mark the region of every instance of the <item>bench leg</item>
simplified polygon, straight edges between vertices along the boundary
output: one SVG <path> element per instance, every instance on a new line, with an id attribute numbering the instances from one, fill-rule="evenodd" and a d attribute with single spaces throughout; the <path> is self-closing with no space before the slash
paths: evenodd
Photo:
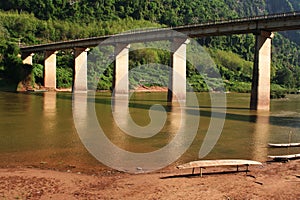
<path id="1" fill-rule="evenodd" d="M 192 170 L 192 174 L 194 174 L 194 167 Z"/>
<path id="2" fill-rule="evenodd" d="M 204 168 L 200 167 L 200 177 L 202 177 L 202 173 L 203 169 Z"/>

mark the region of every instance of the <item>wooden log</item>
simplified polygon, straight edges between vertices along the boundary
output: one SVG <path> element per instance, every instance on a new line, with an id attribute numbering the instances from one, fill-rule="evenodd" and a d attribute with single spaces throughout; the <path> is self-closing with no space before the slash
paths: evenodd
<path id="1" fill-rule="evenodd" d="M 269 156 L 267 157 L 275 160 L 280 160 L 291 159 L 295 159 L 300 158 L 300 154 L 292 154 L 288 155 L 283 155 L 273 156 Z"/>
<path id="2" fill-rule="evenodd" d="M 281 148 L 292 147 L 300 147 L 300 143 L 287 143 L 277 144 L 273 143 L 269 143 L 267 144 L 271 147 Z"/>

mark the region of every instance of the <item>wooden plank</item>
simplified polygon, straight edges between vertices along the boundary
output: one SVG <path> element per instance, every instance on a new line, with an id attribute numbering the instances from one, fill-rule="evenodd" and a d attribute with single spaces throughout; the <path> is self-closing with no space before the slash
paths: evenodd
<path id="1" fill-rule="evenodd" d="M 271 147 L 279 147 L 277 148 L 282 147 L 300 147 L 300 143 L 287 143 L 277 144 L 273 143 L 269 143 L 267 144 Z"/>
<path id="2" fill-rule="evenodd" d="M 275 160 L 278 159 L 295 159 L 300 158 L 300 154 L 291 154 L 289 155 L 283 155 L 273 156 L 269 156 L 267 157 Z"/>
<path id="3" fill-rule="evenodd" d="M 228 166 L 234 166 L 253 165 L 262 165 L 262 163 L 260 162 L 255 161 L 251 160 L 230 159 L 222 159 L 220 160 L 204 160 L 194 161 L 177 166 L 178 169 L 183 169 L 198 168 L 196 167 L 202 168 L 211 167 Z"/>

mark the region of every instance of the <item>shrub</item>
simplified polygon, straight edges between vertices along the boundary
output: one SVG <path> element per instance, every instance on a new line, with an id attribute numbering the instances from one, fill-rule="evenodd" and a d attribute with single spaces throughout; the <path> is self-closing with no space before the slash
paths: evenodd
<path id="1" fill-rule="evenodd" d="M 285 98 L 287 91 L 288 90 L 284 88 L 279 85 L 275 84 L 271 84 L 271 88 L 270 97 L 272 99 L 281 98 Z"/>

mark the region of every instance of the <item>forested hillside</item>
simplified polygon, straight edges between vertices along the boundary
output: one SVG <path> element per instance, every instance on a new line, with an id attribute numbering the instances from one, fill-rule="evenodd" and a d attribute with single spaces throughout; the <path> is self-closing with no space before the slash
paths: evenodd
<path id="1" fill-rule="evenodd" d="M 0 64 L 1 74 L 18 82 L 24 78 L 21 61 L 17 56 L 19 52 L 18 45 L 24 45 L 104 35 L 118 33 L 128 30 L 149 27 L 175 26 L 187 24 L 204 23 L 209 21 L 229 19 L 272 13 L 288 12 L 300 10 L 299 0 L 263 0 L 259 1 L 245 0 L 241 1 L 231 0 L 137 0 L 133 1 L 117 0 L 7 0 L 0 2 L 0 53 Z M 233 91 L 246 92 L 250 90 L 251 71 L 254 51 L 254 35 L 237 35 L 217 37 L 199 38 L 199 42 L 204 45 L 214 59 L 225 81 L 227 90 Z M 300 47 L 299 31 L 277 34 L 273 40 L 272 73 L 272 79 L 273 87 L 277 89 L 283 88 L 300 88 Z M 70 52 L 58 52 L 58 87 L 70 87 L 72 75 L 72 56 Z M 36 55 L 35 63 L 32 73 L 33 80 L 42 83 L 42 55 Z M 197 91 L 206 90 L 198 74 L 194 73 L 189 67 L 188 78 Z M 104 83 L 98 85 L 99 89 L 107 89 L 111 87 L 111 74 L 107 72 L 106 77 L 102 77 Z M 168 63 L 170 58 L 166 55 L 158 56 L 154 59 L 160 63 Z M 131 68 L 138 64 L 145 64 L 146 60 L 135 60 L 130 62 Z M 154 53 L 148 50 L 149 54 Z"/>

